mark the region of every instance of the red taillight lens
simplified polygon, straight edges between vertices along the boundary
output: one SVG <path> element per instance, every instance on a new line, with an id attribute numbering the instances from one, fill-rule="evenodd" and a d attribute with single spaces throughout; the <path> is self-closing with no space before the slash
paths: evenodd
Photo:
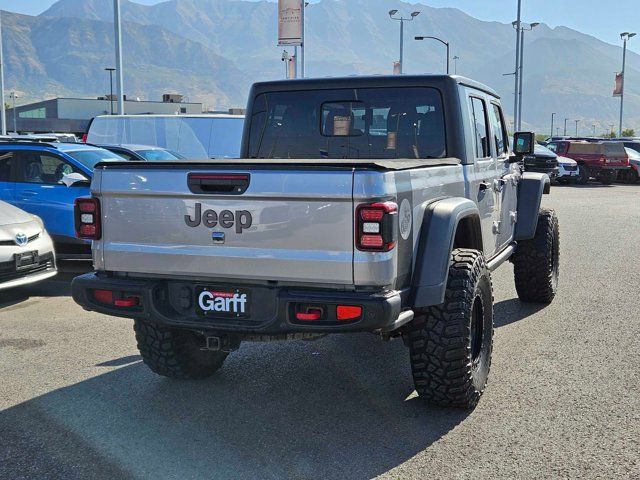
<path id="1" fill-rule="evenodd" d="M 86 133 L 84 134 L 83 134 L 81 139 L 81 143 L 85 143 L 87 142 L 88 134 Z"/>
<path id="2" fill-rule="evenodd" d="M 358 207 L 356 213 L 356 246 L 358 250 L 382 252 L 392 250 L 395 246 L 397 242 L 397 204 L 393 202 L 386 202 L 382 203 L 364 204 Z"/>
<path id="3" fill-rule="evenodd" d="M 117 298 L 114 292 L 109 290 L 93 290 L 93 297 L 97 302 L 108 305 L 111 305 L 122 308 L 128 308 L 135 307 L 140 305 L 140 298 L 137 296 L 125 296 L 128 294 L 120 292 L 119 296 L 120 295 L 124 295 L 120 298 Z"/>
<path id="4" fill-rule="evenodd" d="M 97 198 L 89 197 L 91 198 L 79 198 L 75 200 L 75 206 L 74 211 L 76 236 L 81 239 L 98 240 L 101 238 L 101 229 L 100 204 Z"/>
<path id="5" fill-rule="evenodd" d="M 322 311 L 318 310 L 309 309 L 308 312 L 298 312 L 295 314 L 296 320 L 301 321 L 316 321 L 320 320 L 322 316 Z"/>
<path id="6" fill-rule="evenodd" d="M 350 306 L 338 305 L 336 311 L 336 317 L 338 321 L 350 321 L 355 320 L 360 318 L 362 314 L 362 307 L 358 306 Z"/>

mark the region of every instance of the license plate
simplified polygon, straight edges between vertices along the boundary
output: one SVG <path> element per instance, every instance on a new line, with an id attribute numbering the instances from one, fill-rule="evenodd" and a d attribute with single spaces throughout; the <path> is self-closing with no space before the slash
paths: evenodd
<path id="1" fill-rule="evenodd" d="M 27 269 L 34 265 L 38 263 L 39 256 L 37 251 L 30 251 L 26 252 L 18 253 L 14 255 L 15 263 L 15 267 L 17 271 Z"/>
<path id="2" fill-rule="evenodd" d="M 197 286 L 195 289 L 195 307 L 197 315 L 228 318 L 240 318 L 247 317 L 250 312 L 250 293 L 246 290 L 236 288 Z"/>

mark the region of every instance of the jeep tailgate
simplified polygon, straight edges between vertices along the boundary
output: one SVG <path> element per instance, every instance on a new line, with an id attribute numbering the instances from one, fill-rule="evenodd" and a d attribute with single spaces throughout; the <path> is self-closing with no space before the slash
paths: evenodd
<path id="1" fill-rule="evenodd" d="M 101 202 L 102 238 L 94 243 L 94 261 L 97 269 L 134 274 L 194 278 L 261 280 L 353 285 L 353 203 L 352 194 L 353 168 L 266 168 L 243 165 L 239 169 L 229 165 L 131 164 L 98 168 L 92 186 L 93 193 Z"/>

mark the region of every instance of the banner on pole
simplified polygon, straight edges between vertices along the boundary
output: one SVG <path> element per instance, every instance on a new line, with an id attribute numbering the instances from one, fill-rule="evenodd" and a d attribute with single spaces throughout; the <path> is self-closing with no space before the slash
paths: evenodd
<path id="1" fill-rule="evenodd" d="M 301 46 L 303 30 L 302 21 L 302 5 L 304 0 L 278 0 L 278 46 Z"/>
<path id="2" fill-rule="evenodd" d="M 616 73 L 615 83 L 615 87 L 613 92 L 613 96 L 615 97 L 619 97 L 622 95 L 623 91 L 623 73 Z"/>

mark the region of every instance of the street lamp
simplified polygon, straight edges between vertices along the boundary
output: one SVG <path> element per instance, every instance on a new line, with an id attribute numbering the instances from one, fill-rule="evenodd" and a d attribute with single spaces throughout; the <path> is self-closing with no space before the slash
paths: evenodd
<path id="1" fill-rule="evenodd" d="M 551 115 L 551 135 L 549 136 L 553 137 L 554 122 L 554 118 L 556 114 L 554 111 Z"/>
<path id="2" fill-rule="evenodd" d="M 516 29 L 519 24 L 519 34 L 520 38 L 519 45 L 520 50 L 518 55 L 519 61 L 519 68 L 517 76 L 518 84 L 516 99 L 518 105 L 517 110 L 517 127 L 520 131 L 522 122 L 522 106 L 523 74 L 523 68 L 524 64 L 523 60 L 524 56 L 524 32 L 533 30 L 533 29 L 541 24 L 538 22 L 533 22 L 527 26 L 520 21 L 517 21 L 512 23 Z"/>
<path id="3" fill-rule="evenodd" d="M 624 100 L 625 78 L 626 54 L 627 42 L 636 35 L 636 33 L 624 32 L 619 35 L 623 41 L 623 57 L 621 77 L 622 78 L 621 83 L 620 106 L 619 134 L 619 137 L 622 137 L 623 127 L 623 118 Z"/>
<path id="4" fill-rule="evenodd" d="M 421 12 L 417 11 L 412 12 L 409 18 L 401 17 L 403 16 L 397 17 L 398 9 L 393 9 L 388 12 L 391 19 L 393 20 L 400 21 L 400 60 L 399 73 L 402 74 L 403 72 L 403 45 L 404 23 L 406 21 L 413 21 Z"/>
<path id="5" fill-rule="evenodd" d="M 455 56 L 453 57 L 454 65 L 454 74 L 457 75 L 457 62 L 460 58 L 459 56 Z"/>
<path id="6" fill-rule="evenodd" d="M 113 73 L 116 69 L 112 67 L 108 67 L 104 69 L 104 70 L 109 72 L 110 82 L 110 114 L 112 115 L 114 114 L 113 103 Z"/>
<path id="7" fill-rule="evenodd" d="M 417 36 L 416 35 L 415 40 L 419 40 L 432 39 L 437 41 L 441 43 L 446 46 L 447 64 L 446 72 L 448 76 L 450 72 L 450 46 L 449 42 L 447 42 L 437 37 L 431 36 Z"/>

